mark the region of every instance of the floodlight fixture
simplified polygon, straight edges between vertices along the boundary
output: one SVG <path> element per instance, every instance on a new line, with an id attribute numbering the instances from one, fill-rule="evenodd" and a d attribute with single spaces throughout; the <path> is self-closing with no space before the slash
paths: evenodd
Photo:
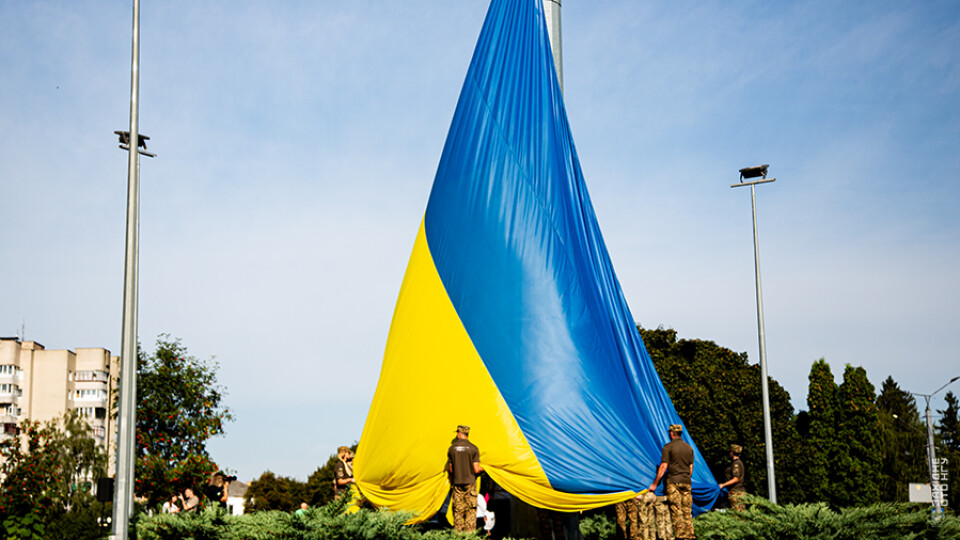
<path id="1" fill-rule="evenodd" d="M 138 154 L 150 157 L 156 157 L 156 153 L 147 152 L 147 146 L 146 142 L 151 137 L 138 133 Z M 130 131 L 113 131 L 118 136 L 120 149 L 130 150 Z"/>
<path id="2" fill-rule="evenodd" d="M 769 164 L 762 165 L 743 168 L 739 170 L 741 180 L 760 177 L 765 179 L 768 171 Z"/>

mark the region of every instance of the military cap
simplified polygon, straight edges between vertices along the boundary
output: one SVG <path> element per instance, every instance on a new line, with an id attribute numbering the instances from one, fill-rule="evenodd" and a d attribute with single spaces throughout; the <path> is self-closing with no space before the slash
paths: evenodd
<path id="1" fill-rule="evenodd" d="M 683 429 L 682 425 L 678 424 L 673 424 L 669 426 L 669 432 L 677 433 L 682 435 Z"/>
<path id="2" fill-rule="evenodd" d="M 730 447 L 731 452 L 732 452 L 737 455 L 741 454 L 743 449 L 742 446 L 735 444 L 731 444 Z"/>
<path id="3" fill-rule="evenodd" d="M 458 425 L 457 428 L 457 432 L 465 435 L 469 435 L 470 429 L 470 427 L 465 425 Z"/>

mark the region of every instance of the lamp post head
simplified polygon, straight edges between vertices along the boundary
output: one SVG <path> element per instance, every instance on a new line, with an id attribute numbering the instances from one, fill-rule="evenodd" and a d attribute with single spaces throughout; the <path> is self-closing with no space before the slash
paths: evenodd
<path id="1" fill-rule="evenodd" d="M 762 165 L 743 168 L 739 170 L 740 174 L 740 178 L 741 182 L 745 179 L 755 178 L 759 177 L 766 178 L 768 168 L 770 164 L 766 164 Z"/>
<path id="2" fill-rule="evenodd" d="M 114 133 L 118 135 L 119 141 L 120 144 L 129 146 L 130 138 L 130 133 L 127 131 L 114 131 Z M 146 142 L 151 137 L 138 133 L 138 148 L 143 148 L 145 151 L 147 148 Z"/>

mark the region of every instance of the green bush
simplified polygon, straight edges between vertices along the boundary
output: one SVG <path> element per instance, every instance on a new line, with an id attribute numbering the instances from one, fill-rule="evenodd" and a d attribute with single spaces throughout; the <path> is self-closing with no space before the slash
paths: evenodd
<path id="1" fill-rule="evenodd" d="M 605 513 L 595 513 L 591 515 L 584 515 L 580 521 L 580 530 L 584 540 L 602 540 L 614 538 L 616 533 L 616 525 Z"/>
<path id="2" fill-rule="evenodd" d="M 833 510 L 823 503 L 777 506 L 762 498 L 748 495 L 745 500 L 748 506 L 743 513 L 728 511 L 710 512 L 697 517 L 694 522 L 697 536 L 700 540 L 721 539 L 728 540 L 751 539 L 801 540 L 892 539 L 901 540 L 924 539 L 960 539 L 960 520 L 954 516 L 946 516 L 938 521 L 931 521 L 929 505 L 909 504 L 876 504 L 866 507 L 856 507 Z"/>
<path id="3" fill-rule="evenodd" d="M 883 504 L 834 510 L 823 503 L 777 506 L 759 497 L 747 495 L 745 512 L 721 511 L 707 512 L 694 520 L 697 537 L 703 540 L 848 540 L 867 538 L 882 540 L 943 540 L 960 538 L 960 519 L 951 515 L 932 522 L 928 505 L 910 504 Z M 301 515 L 278 511 L 262 511 L 235 517 L 210 508 L 199 514 L 171 514 L 138 517 L 136 524 L 138 540 L 412 540 L 464 540 L 483 536 L 458 534 L 451 529 L 428 530 L 423 527 L 404 525 L 410 514 L 364 509 L 352 514 L 344 514 L 343 502 L 334 502 L 325 506 L 308 510 Z M 586 540 L 603 540 L 615 538 L 615 526 L 610 517 L 601 512 L 583 515 L 581 530 Z"/>
<path id="4" fill-rule="evenodd" d="M 451 529 L 425 530 L 421 527 L 404 525 L 410 514 L 363 509 L 353 514 L 338 513 L 334 507 L 343 507 L 335 502 L 327 506 L 308 510 L 302 515 L 278 511 L 262 511 L 235 517 L 213 509 L 208 509 L 198 514 L 168 514 L 140 517 L 136 524 L 138 540 L 271 540 L 275 539 L 308 540 L 461 540 L 472 537 L 456 533 Z"/>

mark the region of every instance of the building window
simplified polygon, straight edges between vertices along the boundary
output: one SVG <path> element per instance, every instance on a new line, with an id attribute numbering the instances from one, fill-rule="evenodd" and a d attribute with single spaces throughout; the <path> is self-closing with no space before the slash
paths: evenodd
<path id="1" fill-rule="evenodd" d="M 4 383 L 0 383 L 0 394 L 10 394 L 19 395 L 19 390 L 18 386 L 14 384 Z"/>
<path id="2" fill-rule="evenodd" d="M 77 389 L 74 393 L 74 400 L 82 401 L 89 400 L 94 400 L 101 401 L 107 399 L 107 391 L 102 389 Z"/>
<path id="3" fill-rule="evenodd" d="M 105 383 L 109 381 L 109 375 L 106 371 L 96 370 L 86 370 L 84 371 L 77 371 L 72 376 L 74 381 L 79 382 L 103 382 Z"/>

